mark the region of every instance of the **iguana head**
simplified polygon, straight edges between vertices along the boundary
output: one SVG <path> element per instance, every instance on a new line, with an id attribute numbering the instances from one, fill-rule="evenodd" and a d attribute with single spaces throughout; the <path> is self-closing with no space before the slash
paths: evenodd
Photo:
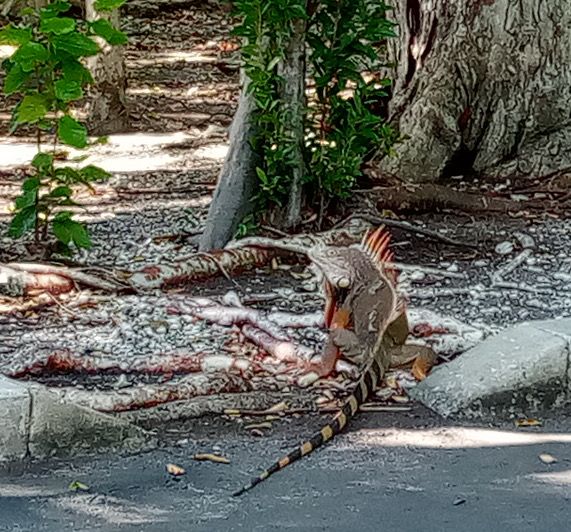
<path id="1" fill-rule="evenodd" d="M 308 251 L 308 257 L 320 270 L 324 277 L 324 288 L 326 297 L 325 322 L 328 327 L 336 309 L 342 304 L 345 297 L 352 288 L 358 285 L 370 285 L 371 289 L 382 288 L 381 285 L 396 284 L 394 278 L 390 273 L 387 277 L 382 264 L 392 261 L 392 254 L 388 248 L 389 236 L 382 226 L 371 233 L 367 233 L 360 244 L 348 246 L 315 246 Z"/>
<path id="2" fill-rule="evenodd" d="M 309 250 L 308 255 L 310 259 L 319 269 L 332 288 L 337 289 L 347 289 L 354 285 L 363 272 L 363 267 L 368 266 L 364 262 L 363 252 L 359 248 L 351 246 L 347 247 L 323 246 L 318 246 Z"/>

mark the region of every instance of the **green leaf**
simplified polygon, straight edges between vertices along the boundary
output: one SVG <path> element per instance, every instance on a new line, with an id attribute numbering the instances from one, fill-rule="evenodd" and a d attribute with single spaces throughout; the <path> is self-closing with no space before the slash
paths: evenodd
<path id="1" fill-rule="evenodd" d="M 37 189 L 33 189 L 25 192 L 19 196 L 15 199 L 15 203 L 16 209 L 21 210 L 27 208 L 31 206 L 35 206 L 37 197 Z"/>
<path id="2" fill-rule="evenodd" d="M 35 155 L 32 161 L 32 165 L 42 174 L 46 174 L 50 173 L 53 167 L 53 162 L 54 160 L 53 155 L 46 153 L 39 153 Z"/>
<path id="3" fill-rule="evenodd" d="M 281 60 L 282 58 L 278 56 L 277 56 L 273 58 L 267 66 L 267 70 L 269 71 L 273 70 L 274 66 L 275 68 Z"/>
<path id="4" fill-rule="evenodd" d="M 25 72 L 19 64 L 14 64 L 10 69 L 6 76 L 4 80 L 4 94 L 9 95 L 19 91 L 25 84 L 29 78 L 31 74 L 30 72 Z"/>
<path id="5" fill-rule="evenodd" d="M 97 35 L 101 37 L 111 45 L 122 45 L 127 43 L 128 41 L 126 34 L 115 28 L 108 20 L 103 19 L 99 19 L 91 24 L 91 28 L 93 32 Z"/>
<path id="6" fill-rule="evenodd" d="M 91 74 L 87 68 L 81 64 L 81 62 L 76 59 L 71 58 L 60 61 L 62 73 L 64 78 L 70 81 L 76 81 L 82 85 L 86 83 L 93 83 L 93 78 Z"/>
<path id="7" fill-rule="evenodd" d="M 82 177 L 79 171 L 71 167 L 60 167 L 55 170 L 55 176 L 59 182 L 71 184 L 76 183 L 82 182 Z"/>
<path id="8" fill-rule="evenodd" d="M 88 165 L 80 170 L 81 176 L 87 181 L 96 181 L 109 179 L 112 175 L 101 168 L 93 165 Z"/>
<path id="9" fill-rule="evenodd" d="M 86 127 L 66 114 L 58 120 L 58 137 L 63 143 L 77 148 L 86 148 L 88 141 Z"/>
<path id="10" fill-rule="evenodd" d="M 127 1 L 125 0 L 96 0 L 94 6 L 97 11 L 111 11 L 120 7 Z"/>
<path id="11" fill-rule="evenodd" d="M 11 60 L 22 68 L 23 71 L 30 72 L 35 69 L 36 65 L 46 61 L 49 55 L 48 51 L 42 44 L 34 42 L 28 42 L 24 44 L 12 55 Z"/>
<path id="12" fill-rule="evenodd" d="M 43 95 L 33 94 L 24 97 L 17 109 L 15 116 L 15 120 L 16 124 L 30 123 L 34 123 L 43 118 L 48 112 L 46 99 Z"/>
<path id="13" fill-rule="evenodd" d="M 13 45 L 23 45 L 29 42 L 32 38 L 32 30 L 29 28 L 16 28 L 9 24 L 0 30 L 0 44 Z"/>
<path id="14" fill-rule="evenodd" d="M 268 178 L 265 172 L 260 167 L 256 167 L 256 173 L 258 177 L 262 183 L 267 184 L 268 182 Z"/>
<path id="15" fill-rule="evenodd" d="M 57 218 L 52 221 L 52 230 L 57 239 L 61 242 L 67 245 L 71 242 L 72 238 L 71 232 L 69 226 L 71 220 L 67 219 L 58 220 Z"/>
<path id="16" fill-rule="evenodd" d="M 12 219 L 9 229 L 9 235 L 14 238 L 18 238 L 36 226 L 36 210 L 34 205 L 21 210 Z"/>
<path id="17" fill-rule="evenodd" d="M 36 177 L 29 177 L 23 182 L 22 186 L 22 190 L 26 192 L 35 191 L 39 189 L 40 185 L 40 179 Z"/>
<path id="18" fill-rule="evenodd" d="M 56 216 L 52 222 L 52 229 L 56 237 L 63 243 L 67 245 L 72 242 L 79 248 L 90 248 L 92 244 L 86 229 L 82 224 L 71 219 L 70 213 L 64 213 L 68 216 Z"/>
<path id="19" fill-rule="evenodd" d="M 42 20 L 40 26 L 40 31 L 46 34 L 63 35 L 71 32 L 75 30 L 76 24 L 75 20 L 71 18 L 67 17 L 50 17 Z"/>
<path id="20" fill-rule="evenodd" d="M 54 84 L 56 98 L 61 101 L 66 103 L 71 101 L 78 100 L 82 98 L 84 94 L 80 83 L 76 81 L 68 80 L 66 78 L 57 80 Z"/>
<path id="21" fill-rule="evenodd" d="M 92 245 L 89 235 L 85 226 L 75 221 L 72 230 L 72 239 L 75 245 L 79 248 L 90 248 Z"/>
<path id="22" fill-rule="evenodd" d="M 67 1 L 56 1 L 51 3 L 46 7 L 41 9 L 40 14 L 42 21 L 48 18 L 57 17 L 60 13 L 64 13 L 68 11 L 71 7 L 71 3 Z"/>
<path id="23" fill-rule="evenodd" d="M 72 195 L 72 190 L 70 187 L 62 185 L 57 187 L 52 190 L 49 194 L 50 197 L 55 198 L 61 197 L 68 198 Z"/>
<path id="24" fill-rule="evenodd" d="M 65 52 L 75 58 L 91 56 L 96 55 L 100 50 L 98 45 L 90 38 L 78 32 L 74 32 L 63 35 L 54 36 L 51 40 L 56 50 Z"/>

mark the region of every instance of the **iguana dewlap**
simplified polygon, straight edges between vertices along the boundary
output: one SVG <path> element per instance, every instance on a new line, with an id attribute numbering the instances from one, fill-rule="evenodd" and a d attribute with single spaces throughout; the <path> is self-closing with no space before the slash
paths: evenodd
<path id="1" fill-rule="evenodd" d="M 351 348 L 353 357 L 360 357 L 367 366 L 353 393 L 332 421 L 310 439 L 275 463 L 233 495 L 240 495 L 252 488 L 276 472 L 313 451 L 342 431 L 351 417 L 358 411 L 359 407 L 373 392 L 382 379 L 390 361 L 387 347 L 393 341 L 386 333 L 390 324 L 403 316 L 403 305 L 397 295 L 395 275 L 383 266 L 393 258 L 388 248 L 389 237 L 382 226 L 371 234 L 366 235 L 361 244 L 345 247 L 324 246 L 313 248 L 308 254 L 310 258 L 323 272 L 325 280 L 326 303 L 325 320 L 330 330 L 325 350 L 325 358 L 335 355 L 341 350 Z"/>

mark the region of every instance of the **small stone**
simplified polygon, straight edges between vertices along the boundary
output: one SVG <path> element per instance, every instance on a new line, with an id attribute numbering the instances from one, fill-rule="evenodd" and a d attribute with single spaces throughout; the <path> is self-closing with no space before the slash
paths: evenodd
<path id="1" fill-rule="evenodd" d="M 535 248 L 535 240 L 529 235 L 525 233 L 520 232 L 516 232 L 514 235 L 524 250 L 525 249 L 531 249 Z"/>
<path id="2" fill-rule="evenodd" d="M 558 462 L 557 457 L 556 459 L 553 455 L 546 453 L 541 453 L 539 456 L 540 461 L 546 464 L 553 464 Z"/>
<path id="3" fill-rule="evenodd" d="M 125 374 L 121 374 L 117 379 L 113 386 L 116 389 L 120 389 L 132 386 L 132 385 L 127 378 Z"/>
<path id="4" fill-rule="evenodd" d="M 415 270 L 412 272 L 410 272 L 409 277 L 411 281 L 422 281 L 426 278 L 426 274 L 425 273 L 420 271 L 421 270 Z"/>
<path id="5" fill-rule="evenodd" d="M 514 244 L 509 241 L 505 241 L 500 243 L 495 247 L 495 252 L 500 255 L 507 255 L 513 252 L 514 248 Z"/>
<path id="6" fill-rule="evenodd" d="M 488 261 L 484 259 L 481 259 L 477 260 L 472 264 L 476 267 L 484 267 L 488 265 Z"/>
<path id="7" fill-rule="evenodd" d="M 569 273 L 561 272 L 557 272 L 553 274 L 553 278 L 560 281 L 567 282 L 571 282 L 571 274 Z"/>

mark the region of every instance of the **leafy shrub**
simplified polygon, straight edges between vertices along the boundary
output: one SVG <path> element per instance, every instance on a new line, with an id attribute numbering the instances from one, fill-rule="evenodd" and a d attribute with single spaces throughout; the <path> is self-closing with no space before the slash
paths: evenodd
<path id="1" fill-rule="evenodd" d="M 95 38 L 100 37 L 111 45 L 125 44 L 128 38 L 104 18 L 89 22 L 66 16 L 72 5 L 66 1 L 53 1 L 43 8 L 36 10 L 29 8 L 22 11 L 22 22 L 17 25 L 6 25 L 0 31 L 0 44 L 15 45 L 16 50 L 2 65 L 6 73 L 3 89 L 5 95 L 20 96 L 12 111 L 11 133 L 23 125 L 33 126 L 36 133 L 37 153 L 31 162 L 34 172 L 24 180 L 21 193 L 15 202 L 15 212 L 8 233 L 16 239 L 33 230 L 36 241 L 46 241 L 50 227 L 60 246 L 60 251 L 69 252 L 71 244 L 77 248 L 89 248 L 91 243 L 86 227 L 74 219 L 69 207 L 78 205 L 74 198 L 74 186 L 92 187 L 92 183 L 108 178 L 109 174 L 100 168 L 92 165 L 78 168 L 56 164 L 59 143 L 79 149 L 87 148 L 89 143 L 86 126 L 72 116 L 72 103 L 83 98 L 86 87 L 94 80 L 81 60 L 96 55 L 100 50 Z M 98 0 L 94 6 L 101 11 L 108 11 L 120 7 L 126 0 Z M 47 145 L 44 138 L 53 134 L 53 142 Z M 86 157 L 78 157 L 75 162 L 79 162 Z"/>

